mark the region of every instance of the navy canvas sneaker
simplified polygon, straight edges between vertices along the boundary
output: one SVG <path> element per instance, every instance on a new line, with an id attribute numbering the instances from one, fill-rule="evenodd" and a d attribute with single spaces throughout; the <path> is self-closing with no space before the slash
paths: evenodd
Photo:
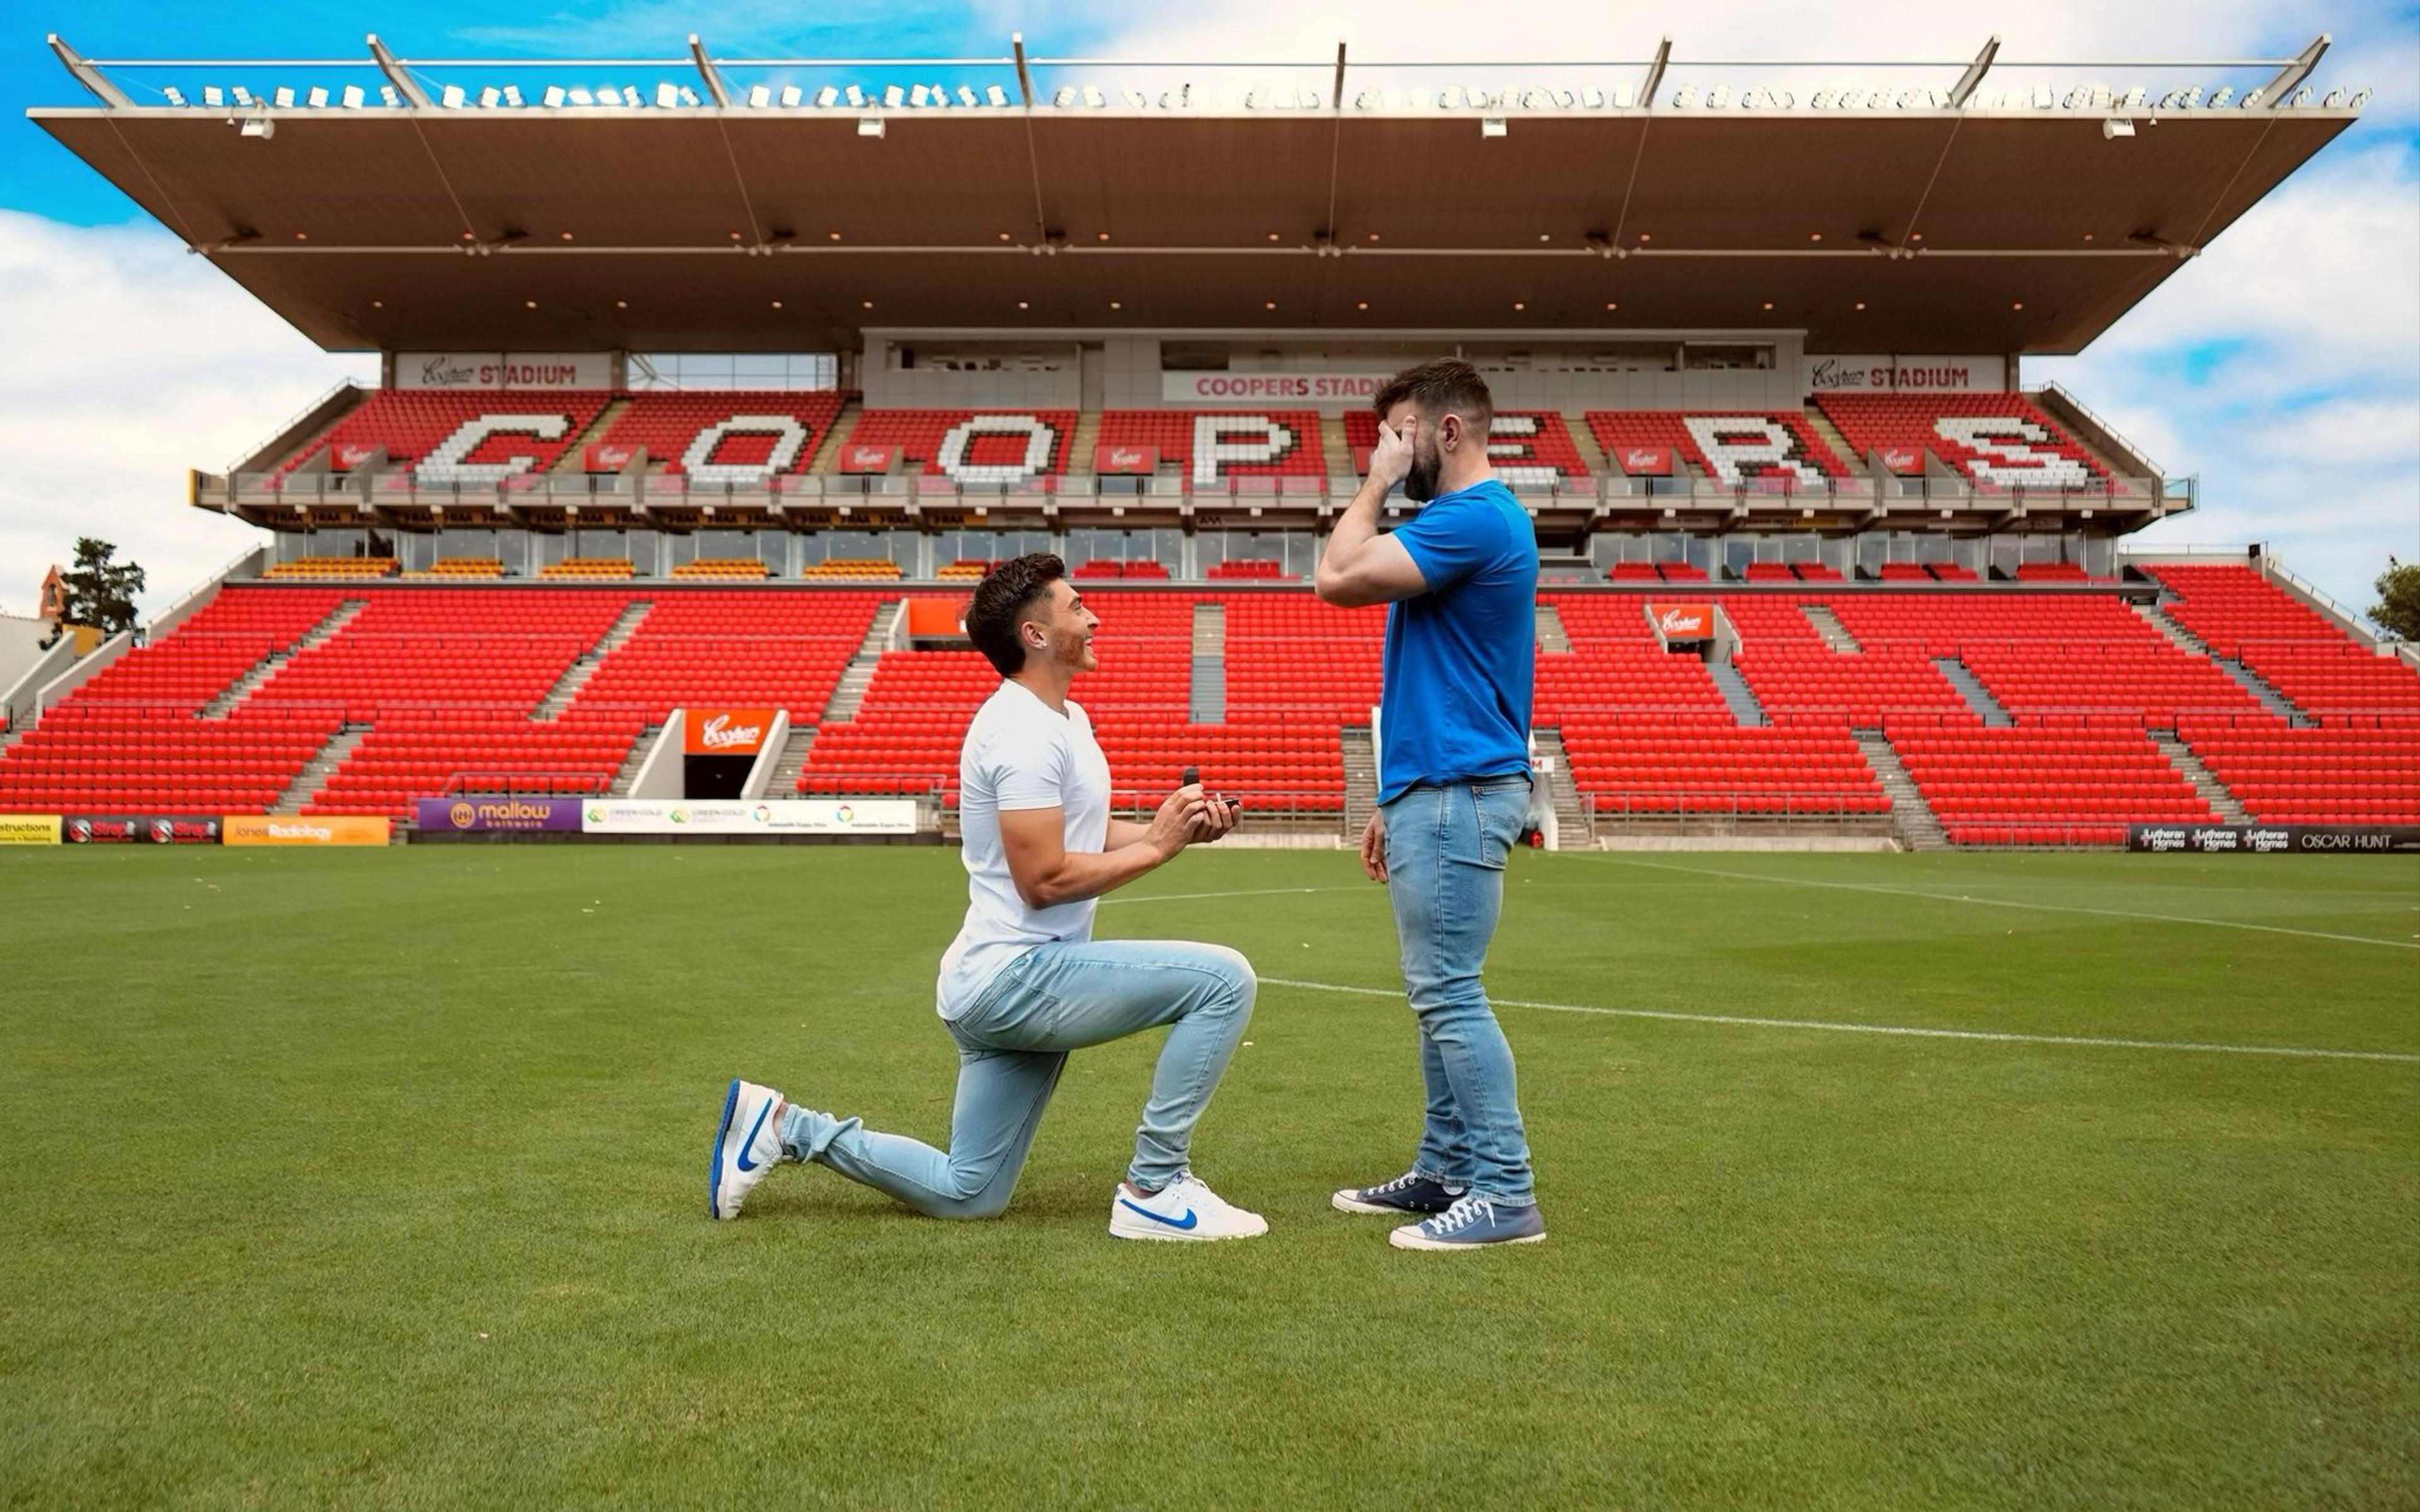
<path id="1" fill-rule="evenodd" d="M 1535 1205 L 1502 1206 L 1476 1194 L 1464 1196 L 1444 1212 L 1417 1225 L 1401 1227 L 1390 1232 L 1390 1244 L 1400 1248 L 1424 1250 L 1466 1250 L 1499 1244 L 1540 1242 L 1546 1237 L 1543 1218 Z"/>
<path id="2" fill-rule="evenodd" d="M 1435 1179 L 1414 1172 L 1407 1173 L 1373 1187 L 1342 1189 L 1333 1194 L 1330 1203 L 1338 1211 L 1402 1215 L 1444 1213 L 1463 1194 L 1463 1188 L 1447 1186 Z"/>

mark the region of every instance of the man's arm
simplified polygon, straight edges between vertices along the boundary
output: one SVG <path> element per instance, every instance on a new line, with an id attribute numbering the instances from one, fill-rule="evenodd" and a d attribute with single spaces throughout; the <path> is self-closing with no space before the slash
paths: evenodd
<path id="1" fill-rule="evenodd" d="M 1209 802 L 1197 783 L 1175 791 L 1164 803 L 1149 825 L 1112 821 L 1108 840 L 1110 849 L 1097 853 L 1067 851 L 1064 846 L 1064 820 L 1062 807 L 1001 810 L 999 814 L 1003 847 L 1014 884 L 1027 905 L 1038 909 L 1101 896 L 1163 865 L 1194 841 L 1216 839 L 1233 825 L 1233 809 Z"/>
<path id="2" fill-rule="evenodd" d="M 1430 590 L 1421 571 L 1404 544 L 1377 531 L 1380 509 L 1389 490 L 1408 473 L 1416 418 L 1398 433 L 1380 424 L 1378 443 L 1371 457 L 1370 473 L 1333 528 L 1316 570 L 1315 590 L 1321 600 L 1339 607 L 1357 607 L 1414 597 Z"/>

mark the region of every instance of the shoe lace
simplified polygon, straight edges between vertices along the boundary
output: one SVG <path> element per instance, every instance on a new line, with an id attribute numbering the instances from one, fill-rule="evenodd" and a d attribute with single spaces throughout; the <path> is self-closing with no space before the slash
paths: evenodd
<path id="1" fill-rule="evenodd" d="M 1406 1190 L 1418 1184 L 1421 1179 L 1416 1172 L 1407 1172 L 1368 1190 L 1371 1196 L 1390 1196 Z"/>
<path id="2" fill-rule="evenodd" d="M 1483 1218 L 1492 1223 L 1495 1217 L 1492 1201 L 1483 1197 L 1465 1196 L 1457 1201 L 1444 1213 L 1430 1221 L 1431 1231 L 1441 1237 L 1458 1232 Z"/>

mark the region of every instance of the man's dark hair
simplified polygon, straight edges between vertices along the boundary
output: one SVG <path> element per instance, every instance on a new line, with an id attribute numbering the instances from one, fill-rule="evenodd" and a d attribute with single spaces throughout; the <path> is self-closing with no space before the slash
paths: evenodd
<path id="1" fill-rule="evenodd" d="M 977 583 L 965 618 L 970 639 L 1004 678 L 1016 675 L 1023 665 L 1027 651 L 1016 630 L 1034 605 L 1047 594 L 1050 584 L 1067 576 L 1064 562 L 1053 553 L 1032 553 L 1002 563 Z"/>
<path id="2" fill-rule="evenodd" d="M 1382 421 L 1394 407 L 1409 399 L 1430 422 L 1449 411 L 1461 415 L 1483 448 L 1490 433 L 1493 412 L 1492 397 L 1485 380 L 1471 364 L 1459 359 L 1437 359 L 1399 371 L 1376 394 L 1372 406 Z"/>

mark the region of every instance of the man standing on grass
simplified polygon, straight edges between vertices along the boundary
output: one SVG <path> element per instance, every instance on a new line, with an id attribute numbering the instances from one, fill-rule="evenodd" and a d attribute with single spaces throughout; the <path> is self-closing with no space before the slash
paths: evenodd
<path id="1" fill-rule="evenodd" d="M 1004 1210 L 1069 1052 L 1169 1026 L 1137 1136 L 1133 1160 L 1110 1204 L 1109 1233 L 1119 1239 L 1204 1241 L 1263 1235 L 1264 1219 L 1226 1203 L 1187 1167 L 1190 1137 L 1248 1024 L 1258 981 L 1247 958 L 1227 947 L 1182 942 L 1092 940 L 1095 900 L 1170 861 L 1190 843 L 1215 841 L 1233 828 L 1235 808 L 1189 783 L 1171 795 L 1147 825 L 1109 817 L 1110 774 L 1083 708 L 1066 696 L 1074 676 L 1097 665 L 1091 644 L 1097 624 L 1055 556 L 1035 553 L 1004 563 L 976 586 L 966 618 L 968 635 L 1005 679 L 973 717 L 960 754 L 961 824 L 970 898 L 963 927 L 941 961 L 937 1007 L 961 1058 L 948 1151 L 790 1103 L 771 1088 L 734 1079 L 710 1151 L 709 1214 L 734 1219 L 751 1188 L 783 1159 L 820 1163 L 938 1218 L 989 1218 Z"/>
<path id="2" fill-rule="evenodd" d="M 1531 522 L 1487 461 L 1493 400 L 1479 372 L 1463 361 L 1440 360 L 1401 372 L 1375 397 L 1380 435 L 1364 484 L 1333 530 L 1316 573 L 1318 596 L 1340 607 L 1389 603 L 1383 659 L 1378 807 L 1361 840 L 1366 872 L 1389 887 L 1409 1000 L 1417 1018 L 1427 1103 L 1424 1130 L 1410 1170 L 1379 1185 L 1336 1192 L 1338 1210 L 1423 1218 L 1391 1231 L 1396 1247 L 1445 1251 L 1543 1241 L 1511 1052 L 1481 983 L 1481 969 L 1501 909 L 1503 871 L 1528 810 L 1537 552 Z M 1398 481 L 1421 512 L 1388 535 L 1377 531 L 1382 501 Z"/>

